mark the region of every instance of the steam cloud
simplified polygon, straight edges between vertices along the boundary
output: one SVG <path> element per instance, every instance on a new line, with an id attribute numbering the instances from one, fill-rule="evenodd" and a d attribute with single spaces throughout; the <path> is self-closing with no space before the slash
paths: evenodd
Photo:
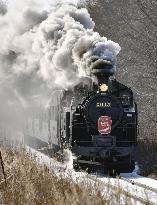
<path id="1" fill-rule="evenodd" d="M 0 52 L 0 112 L 1 116 L 6 116 L 6 106 L 8 111 L 14 109 L 14 113 L 20 107 L 26 107 L 37 102 L 44 103 L 47 98 L 46 96 L 51 96 L 51 91 L 55 88 L 62 88 L 66 89 L 73 86 L 79 82 L 82 77 L 91 77 L 92 61 L 93 57 L 97 57 L 103 60 L 107 59 L 111 59 L 116 68 L 116 56 L 120 50 L 120 45 L 103 37 L 102 37 L 96 32 L 93 31 L 94 27 L 94 23 L 90 17 L 88 11 L 84 8 L 79 9 L 76 7 L 77 1 L 73 2 L 73 5 L 68 1 L 57 4 L 49 2 L 44 3 L 38 0 L 31 1 L 29 0 L 24 2 L 20 0 L 15 0 L 6 7 L 2 4 L 0 4 L 0 26 L 1 30 L 0 35 L 0 43 L 1 47 Z"/>

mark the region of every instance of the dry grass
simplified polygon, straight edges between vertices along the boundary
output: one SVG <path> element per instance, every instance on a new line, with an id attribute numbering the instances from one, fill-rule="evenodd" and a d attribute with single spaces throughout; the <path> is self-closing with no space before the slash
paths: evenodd
<path id="1" fill-rule="evenodd" d="M 137 162 L 138 160 L 141 170 L 141 175 L 150 176 L 157 179 L 157 141 L 153 140 L 153 141 L 148 140 L 150 139 L 140 139 L 138 143 L 137 157 Z"/>
<path id="2" fill-rule="evenodd" d="M 121 204 L 121 196 L 123 196 L 123 204 L 131 205 L 137 203 L 131 201 L 129 195 L 119 188 L 112 187 L 109 180 L 109 184 L 100 184 L 96 180 L 94 187 L 87 185 L 86 187 L 85 183 L 80 183 L 76 184 L 70 177 L 66 179 L 61 177 L 57 177 L 48 167 L 37 164 L 36 160 L 31 157 L 23 150 L 18 151 L 17 149 L 5 148 L 0 147 L 0 148 L 5 166 L 5 170 L 7 177 L 12 176 L 7 181 L 7 186 L 5 183 L 1 183 L 3 180 L 3 175 L 0 171 L 0 204 L 9 205 L 61 205 L 82 205 L 80 204 L 89 205 L 100 205 Z M 150 149 L 151 147 L 147 147 L 145 142 L 140 142 L 139 150 L 145 157 L 145 158 L 141 157 L 142 163 L 145 161 L 146 163 L 146 150 L 151 154 Z M 146 172 L 150 172 L 152 170 L 147 170 L 145 169 L 151 166 L 143 166 L 143 170 Z M 99 190 L 101 189 L 104 192 L 102 196 Z M 150 156 L 147 157 L 148 163 L 150 159 Z M 154 157 L 154 151 L 152 151 L 153 155 Z M 153 156 L 151 160 L 154 160 Z M 153 146 L 154 144 L 150 145 Z M 90 174 L 89 179 L 90 181 Z"/>
<path id="3" fill-rule="evenodd" d="M 109 204 L 104 200 L 99 192 L 94 195 L 91 194 L 91 190 L 76 184 L 68 179 L 60 179 L 55 176 L 46 166 L 39 166 L 34 160 L 30 159 L 29 155 L 22 151 L 19 152 L 15 150 L 1 148 L 4 164 L 5 162 L 5 169 L 7 176 L 14 176 L 8 180 L 6 186 L 4 183 L 0 185 L 0 204 L 12 205 L 16 204 L 17 205 L 21 204 L 28 205 L 26 204 L 33 205 L 65 205 L 71 205 L 69 204 L 76 205 L 82 204 L 91 205 L 96 205 Z M 3 177 L 1 173 L 1 181 Z"/>

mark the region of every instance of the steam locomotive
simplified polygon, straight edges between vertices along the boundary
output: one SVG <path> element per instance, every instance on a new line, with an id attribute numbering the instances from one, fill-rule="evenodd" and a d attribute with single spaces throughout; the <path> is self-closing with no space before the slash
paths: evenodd
<path id="1" fill-rule="evenodd" d="M 64 90 L 53 91 L 52 100 L 48 109 L 47 110 L 47 114 L 45 120 L 45 132 L 43 132 L 43 117 L 36 117 L 29 123 L 31 127 L 27 128 L 25 134 L 27 142 L 37 144 L 41 147 L 46 146 L 55 153 L 65 148 L 69 148 L 75 156 L 73 163 L 75 169 L 84 168 L 93 169 L 99 167 L 110 171 L 123 172 L 132 172 L 135 167 L 135 163 L 134 154 L 137 143 L 137 106 L 133 96 L 132 90 L 119 82 L 113 77 L 115 72 L 112 63 L 109 61 L 104 61 L 102 65 L 96 66 L 92 69 L 92 73 L 97 80 L 97 84 L 90 80 L 85 79 L 71 90 Z"/>

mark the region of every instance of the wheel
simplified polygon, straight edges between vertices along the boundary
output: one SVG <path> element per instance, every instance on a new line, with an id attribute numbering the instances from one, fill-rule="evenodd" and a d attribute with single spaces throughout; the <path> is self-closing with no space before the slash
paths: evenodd
<path id="1" fill-rule="evenodd" d="M 73 167 L 76 172 L 79 171 L 83 171 L 89 173 L 91 173 L 93 169 L 91 168 L 93 167 L 89 167 L 87 164 L 83 164 L 79 163 L 75 160 L 74 162 L 73 160 Z"/>
<path id="2" fill-rule="evenodd" d="M 73 169 L 77 172 L 81 170 L 79 163 L 75 160 L 73 160 Z"/>
<path id="3" fill-rule="evenodd" d="M 119 176 L 119 174 L 116 169 L 111 168 L 107 170 L 107 172 L 108 176 L 112 177 L 116 177 L 118 174 Z"/>
<path id="4" fill-rule="evenodd" d="M 126 163 L 123 165 L 120 166 L 122 167 L 119 167 L 115 170 L 117 170 L 117 173 L 120 173 L 118 174 L 123 173 L 132 173 L 135 168 L 135 162 L 133 161 L 131 162 Z"/>

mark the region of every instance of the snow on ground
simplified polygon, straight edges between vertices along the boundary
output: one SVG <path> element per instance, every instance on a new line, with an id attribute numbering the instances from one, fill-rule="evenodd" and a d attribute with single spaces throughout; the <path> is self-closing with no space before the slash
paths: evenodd
<path id="1" fill-rule="evenodd" d="M 136 205 L 146 204 L 142 202 L 145 201 L 143 200 L 151 202 L 150 204 L 157 204 L 157 193 L 152 190 L 146 190 L 147 187 L 141 187 L 132 183 L 131 184 L 128 180 L 130 180 L 133 182 L 148 186 L 152 188 L 157 190 L 157 181 L 152 179 L 141 176 L 136 173 L 123 173 L 120 175 L 126 179 L 127 179 L 125 182 L 123 179 L 112 178 L 108 178 L 108 177 L 97 173 L 95 174 L 88 174 L 85 172 L 77 172 L 74 170 L 72 165 L 73 159 L 72 153 L 70 151 L 66 150 L 66 161 L 63 163 L 59 162 L 55 159 L 51 158 L 48 156 L 34 149 L 27 146 L 26 147 L 26 151 L 30 153 L 35 160 L 40 164 L 44 164 L 52 169 L 53 172 L 59 177 L 72 179 L 75 182 L 89 187 L 92 188 L 93 192 L 100 190 L 105 199 L 110 199 L 111 195 L 114 203 L 114 205 L 116 200 L 120 200 L 120 204 L 126 204 L 126 195 L 128 195 L 128 197 L 133 197 L 132 202 L 132 204 L 138 204 Z M 16 133 L 16 139 L 19 143 L 20 145 L 23 144 L 23 135 L 21 132 L 17 132 L 19 133 Z M 116 198 L 117 194 L 116 193 L 118 189 L 116 188 L 119 188 L 120 192 L 120 199 Z M 135 198 L 139 198 L 139 196 L 141 200 L 137 199 Z"/>
<path id="2" fill-rule="evenodd" d="M 134 173 L 123 173 L 120 175 L 131 180 L 134 182 L 140 183 L 141 184 L 151 187 L 155 189 L 157 189 L 157 180 L 152 179 L 141 176 L 133 172 Z"/>
<path id="3" fill-rule="evenodd" d="M 112 185 L 120 188 L 123 189 L 124 192 L 128 192 L 129 193 L 135 197 L 139 197 L 148 202 L 155 204 L 157 204 L 157 193 L 154 192 L 149 190 L 146 190 L 146 188 L 135 185 L 121 179 L 110 178 L 110 184 Z M 108 183 L 108 179 L 104 177 L 98 179 L 103 182 Z M 148 181 L 152 179 L 147 178 L 144 177 L 143 185 L 145 180 L 146 179 Z M 157 182 L 156 180 L 156 184 L 157 186 Z M 140 175 L 139 178 L 141 177 Z"/>
<path id="4" fill-rule="evenodd" d="M 68 151 L 69 159 L 66 163 L 62 163 L 57 161 L 54 159 L 50 158 L 44 154 L 37 151 L 29 147 L 26 147 L 26 150 L 34 156 L 38 163 L 47 165 L 48 167 L 52 168 L 53 172 L 59 177 L 68 178 L 72 179 L 75 182 L 84 184 L 84 185 L 92 187 L 93 191 L 94 192 L 100 190 L 103 196 L 108 199 L 112 196 L 113 201 L 117 200 L 120 200 L 120 204 L 126 204 L 126 195 L 131 196 L 132 198 L 132 204 L 136 204 L 139 205 L 147 203 L 143 201 L 145 201 L 149 202 L 151 204 L 157 204 L 157 193 L 153 192 L 154 191 L 147 190 L 143 187 L 141 187 L 127 181 L 120 179 L 103 176 L 98 174 L 94 174 L 90 175 L 84 172 L 75 172 L 73 168 L 72 167 L 72 155 Z M 150 187 L 155 188 L 157 189 L 157 181 L 155 180 L 140 176 L 135 173 L 124 173 L 120 175 L 124 177 L 138 183 L 144 184 Z M 114 188 L 119 188 L 119 190 L 121 190 L 120 198 L 118 199 L 115 198 L 116 189 Z"/>
<path id="5" fill-rule="evenodd" d="M 157 193 L 152 190 L 146 190 L 147 187 L 141 187 L 132 183 L 128 182 L 127 180 L 131 180 L 133 182 L 148 186 L 152 188 L 157 190 L 157 181 L 152 179 L 141 176 L 136 173 L 123 173 L 120 175 L 126 179 L 127 179 L 126 182 L 122 179 L 113 178 L 98 174 L 99 173 L 93 174 L 88 174 L 85 172 L 77 172 L 74 170 L 72 165 L 73 159 L 72 153 L 70 151 L 66 150 L 66 158 L 67 160 L 63 163 L 59 162 L 55 159 L 51 158 L 48 156 L 34 149 L 27 146 L 26 147 L 26 151 L 30 153 L 35 160 L 40 164 L 42 165 L 44 164 L 52 169 L 53 172 L 59 177 L 72 179 L 75 182 L 89 187 L 92 188 L 93 192 L 100 190 L 105 199 L 111 199 L 111 195 L 114 203 L 114 205 L 116 200 L 120 200 L 120 204 L 126 204 L 126 195 L 128 195 L 128 197 L 132 197 L 132 204 L 138 204 L 136 205 L 146 204 L 142 201 L 147 201 L 152 202 L 149 204 L 157 204 Z M 23 135 L 20 131 L 15 135 L 19 137 L 15 139 L 18 140 L 19 144 L 23 144 Z M 116 188 L 119 188 L 120 192 L 120 198 L 116 198 L 117 194 L 116 193 L 118 189 Z M 140 197 L 137 202 L 137 199 L 135 199 Z"/>

